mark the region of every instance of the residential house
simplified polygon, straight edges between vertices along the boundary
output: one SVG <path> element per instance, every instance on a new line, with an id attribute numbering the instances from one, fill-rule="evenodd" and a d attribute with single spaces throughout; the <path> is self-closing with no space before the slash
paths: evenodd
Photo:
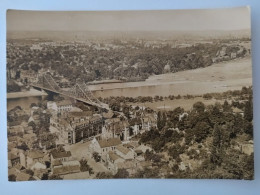
<path id="1" fill-rule="evenodd" d="M 45 163 L 43 161 L 43 159 L 45 155 L 42 151 L 38 150 L 31 150 L 33 151 L 29 151 L 26 156 L 27 156 L 26 161 L 26 167 L 30 167 L 29 168 L 34 164 L 37 162 Z"/>
<path id="2" fill-rule="evenodd" d="M 33 163 L 30 169 L 34 171 L 42 170 L 46 170 L 47 166 L 43 163 L 39 162 L 35 162 L 34 165 Z"/>
<path id="3" fill-rule="evenodd" d="M 132 149 L 122 146 L 124 145 L 119 145 L 117 146 L 116 146 L 115 150 L 116 154 L 123 158 L 123 159 L 127 160 L 134 159 L 135 157 L 135 153 Z"/>
<path id="4" fill-rule="evenodd" d="M 57 107 L 57 111 L 58 113 L 69 112 L 72 108 L 73 107 L 71 101 L 69 100 L 62 100 L 64 101 L 60 101 L 56 103 Z"/>
<path id="5" fill-rule="evenodd" d="M 125 160 L 118 155 L 113 151 L 109 151 L 107 154 L 107 158 L 105 159 L 107 159 L 106 164 L 108 169 L 114 174 L 116 174 L 118 170 L 118 163 L 123 163 Z"/>
<path id="6" fill-rule="evenodd" d="M 16 181 L 28 181 L 32 178 L 31 175 L 28 174 L 23 172 L 19 172 L 18 174 L 17 172 Z"/>
<path id="7" fill-rule="evenodd" d="M 115 151 L 116 146 L 120 145 L 121 144 L 121 140 L 118 138 L 114 138 L 98 140 L 95 137 L 91 142 L 90 146 L 89 147 L 92 152 L 96 152 L 100 154 L 101 156 L 101 157 L 105 155 L 110 151 Z"/>
<path id="8" fill-rule="evenodd" d="M 57 164 L 57 162 L 62 162 L 60 163 L 64 162 L 72 160 L 71 159 L 71 153 L 70 151 L 66 151 L 63 149 L 59 149 L 59 148 L 57 149 L 53 149 L 50 154 L 51 158 L 51 162 L 52 166 L 55 164 Z"/>
<path id="9" fill-rule="evenodd" d="M 32 70 L 21 70 L 20 73 L 20 78 L 21 82 L 28 83 L 36 83 L 38 80 L 38 73 Z"/>
<path id="10" fill-rule="evenodd" d="M 102 139 L 116 138 L 120 138 L 122 140 L 127 140 L 129 136 L 129 124 L 127 120 L 122 120 L 119 118 L 113 118 L 109 119 L 106 119 L 104 125 L 102 129 Z"/>
<path id="11" fill-rule="evenodd" d="M 147 131 L 151 131 L 149 130 L 153 127 L 157 127 L 157 115 L 155 113 L 152 113 L 148 114 L 142 114 L 141 118 L 142 124 L 142 132 Z"/>
<path id="12" fill-rule="evenodd" d="M 24 132 L 24 127 L 21 125 L 15 125 L 17 126 L 12 126 L 8 127 L 8 134 L 10 134 L 15 135 L 20 133 L 21 134 L 25 133 Z"/>
<path id="13" fill-rule="evenodd" d="M 52 170 L 52 174 L 57 175 L 63 175 L 75 173 L 80 172 L 80 162 L 75 160 L 72 161 L 62 161 L 62 162 L 58 164 L 60 165 L 55 165 Z"/>
<path id="14" fill-rule="evenodd" d="M 135 160 L 125 160 L 127 161 L 117 163 L 117 168 L 119 169 L 123 169 L 127 170 L 130 175 L 132 175 L 136 173 L 138 165 L 139 165 L 139 162 Z"/>
<path id="15" fill-rule="evenodd" d="M 13 167 L 17 164 L 20 163 L 20 157 L 17 155 L 10 152 L 8 154 L 8 167 Z"/>

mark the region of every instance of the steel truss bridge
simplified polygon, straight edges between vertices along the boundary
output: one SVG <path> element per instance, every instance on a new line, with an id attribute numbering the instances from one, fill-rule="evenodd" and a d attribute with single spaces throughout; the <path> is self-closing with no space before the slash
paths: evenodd
<path id="1" fill-rule="evenodd" d="M 106 104 L 98 100 L 88 88 L 88 86 L 84 83 L 78 84 L 77 82 L 70 90 L 66 91 L 59 87 L 59 86 L 55 81 L 51 75 L 50 73 L 44 73 L 44 74 L 38 77 L 38 82 L 36 83 L 32 83 L 31 86 L 42 90 L 51 92 L 65 96 L 79 101 L 87 104 L 88 105 L 103 109 L 109 110 L 109 106 Z"/>

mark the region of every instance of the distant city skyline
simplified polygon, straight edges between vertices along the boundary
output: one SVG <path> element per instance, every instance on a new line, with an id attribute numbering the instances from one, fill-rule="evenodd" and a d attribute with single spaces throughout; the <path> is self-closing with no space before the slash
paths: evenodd
<path id="1" fill-rule="evenodd" d="M 141 10 L 135 11 L 32 11 L 10 10 L 7 11 L 7 31 L 159 31 L 209 31 L 214 30 L 219 31 L 223 30 L 224 31 L 241 30 L 250 29 L 250 7 L 237 7 L 239 8 L 227 9 L 220 9 L 174 10 L 153 10 L 145 11 Z"/>

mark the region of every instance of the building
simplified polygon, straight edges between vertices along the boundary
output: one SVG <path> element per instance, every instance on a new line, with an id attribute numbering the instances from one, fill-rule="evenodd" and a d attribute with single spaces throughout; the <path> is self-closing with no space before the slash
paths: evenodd
<path id="1" fill-rule="evenodd" d="M 66 151 L 63 149 L 56 149 L 52 150 L 50 154 L 51 158 L 51 162 L 52 166 L 55 164 L 57 164 L 57 162 L 61 162 L 70 161 L 71 159 L 71 153 L 70 151 Z"/>
<path id="2" fill-rule="evenodd" d="M 118 138 L 113 138 L 101 140 L 97 140 L 95 137 L 91 142 L 90 146 L 89 146 L 91 151 L 94 152 L 96 152 L 100 154 L 102 158 L 103 155 L 105 155 L 110 151 L 115 151 L 116 146 L 120 145 L 121 144 L 121 140 Z"/>
<path id="3" fill-rule="evenodd" d="M 23 82 L 27 84 L 28 83 L 36 83 L 38 80 L 38 73 L 32 70 L 21 70 L 20 73 L 20 78 L 21 82 Z"/>
<path id="4" fill-rule="evenodd" d="M 24 127 L 21 125 L 15 125 L 17 126 L 12 126 L 8 127 L 8 134 L 10 134 L 15 135 L 20 133 L 23 134 L 24 132 Z"/>
<path id="5" fill-rule="evenodd" d="M 20 157 L 17 155 L 9 152 L 8 155 L 8 167 L 13 167 L 18 164 L 20 163 Z"/>
<path id="6" fill-rule="evenodd" d="M 35 151 L 29 151 L 26 156 L 27 156 L 26 159 L 26 167 L 30 167 L 34 164 L 38 162 L 45 164 L 43 160 L 43 159 L 45 155 L 43 152 L 38 150 L 33 150 Z"/>
<path id="7" fill-rule="evenodd" d="M 112 118 L 110 119 L 106 119 L 104 123 L 104 127 L 102 129 L 102 139 L 116 138 L 120 138 L 122 140 L 126 140 L 129 135 L 129 124 L 127 120 L 122 120 L 119 118 Z"/>
<path id="8" fill-rule="evenodd" d="M 55 175 L 63 175 L 75 173 L 80 172 L 80 165 L 79 161 L 74 160 L 72 161 L 66 161 L 60 162 L 60 163 L 55 165 L 54 167 L 53 165 L 52 174 Z"/>
<path id="9" fill-rule="evenodd" d="M 60 113 L 64 112 L 68 112 L 72 109 L 72 105 L 71 101 L 67 100 L 62 100 L 64 101 L 60 101 L 56 103 L 57 107 L 57 112 Z"/>
<path id="10" fill-rule="evenodd" d="M 140 166 L 138 166 L 139 164 L 139 162 L 135 160 L 125 160 L 127 161 L 117 163 L 117 169 L 126 169 L 124 170 L 128 171 L 129 174 L 132 175 L 136 173 L 138 168 L 136 168 Z"/>
<path id="11" fill-rule="evenodd" d="M 114 174 L 116 174 L 118 170 L 118 164 L 120 163 L 124 163 L 125 160 L 118 155 L 113 151 L 109 151 L 107 154 L 107 159 L 106 163 L 108 170 L 109 170 Z"/>
<path id="12" fill-rule="evenodd" d="M 142 125 L 142 131 L 151 131 L 149 130 L 153 127 L 157 127 L 157 116 L 154 112 L 154 114 L 147 114 L 143 115 L 143 113 L 141 117 Z"/>
<path id="13" fill-rule="evenodd" d="M 57 112 L 58 112 L 58 108 L 56 103 L 52 101 L 48 101 L 47 104 L 47 109 L 56 111 Z"/>
<path id="14" fill-rule="evenodd" d="M 126 160 L 130 160 L 135 158 L 135 153 L 132 149 L 125 147 L 122 145 L 118 145 L 117 147 L 116 145 L 115 151 L 117 155 L 118 155 L 122 158 Z"/>
<path id="15" fill-rule="evenodd" d="M 19 172 L 18 174 L 17 172 L 16 181 L 28 181 L 32 178 L 31 175 L 28 174 L 23 172 Z"/>
<path id="16" fill-rule="evenodd" d="M 30 169 L 34 171 L 45 170 L 46 170 L 47 166 L 44 164 L 40 162 L 37 162 L 33 164 Z"/>

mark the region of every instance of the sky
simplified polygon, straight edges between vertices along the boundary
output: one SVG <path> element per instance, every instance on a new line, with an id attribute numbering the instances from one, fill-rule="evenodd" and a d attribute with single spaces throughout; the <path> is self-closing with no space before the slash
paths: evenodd
<path id="1" fill-rule="evenodd" d="M 235 30 L 250 29 L 250 9 L 247 7 L 237 7 L 239 8 L 219 9 L 189 10 L 167 10 L 161 11 L 157 10 L 151 11 L 76 11 L 33 11 L 11 10 L 7 10 L 7 30 L 10 31 L 194 31 L 217 30 Z"/>

